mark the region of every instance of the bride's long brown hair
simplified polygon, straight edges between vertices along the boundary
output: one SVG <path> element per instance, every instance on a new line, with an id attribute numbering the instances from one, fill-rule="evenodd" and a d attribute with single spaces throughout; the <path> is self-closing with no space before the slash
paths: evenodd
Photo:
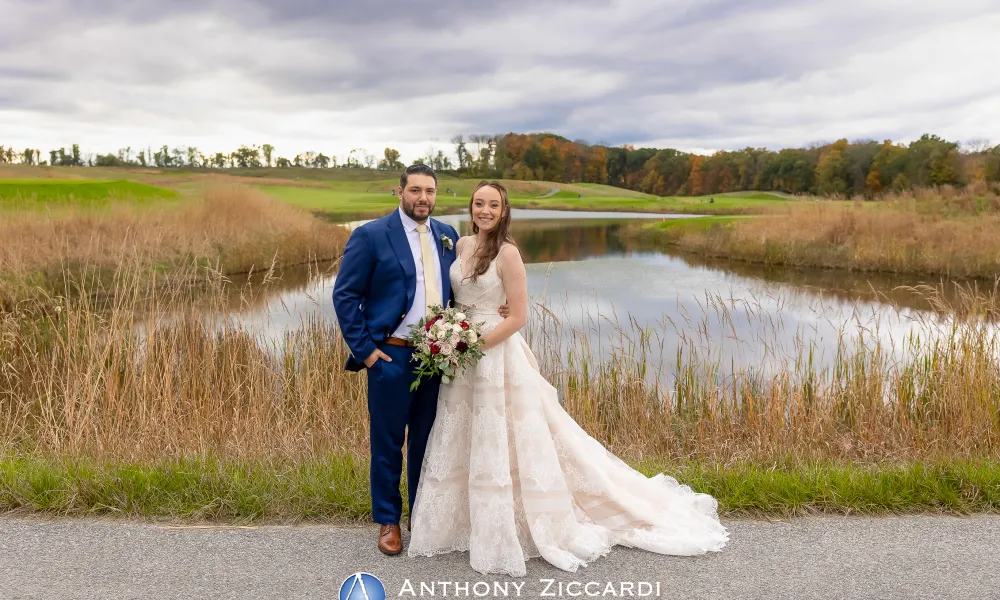
<path id="1" fill-rule="evenodd" d="M 499 192 L 501 199 L 501 213 L 499 221 L 493 229 L 487 233 L 486 241 L 473 257 L 475 266 L 469 277 L 474 281 L 488 270 L 490 264 L 498 255 L 501 248 L 504 243 L 516 244 L 511 236 L 509 231 L 511 218 L 509 198 L 506 188 L 498 181 L 483 180 L 477 185 L 470 198 L 469 205 L 469 211 L 473 234 L 478 235 L 480 231 L 473 215 L 473 207 L 476 193 L 483 187 L 491 187 Z"/>

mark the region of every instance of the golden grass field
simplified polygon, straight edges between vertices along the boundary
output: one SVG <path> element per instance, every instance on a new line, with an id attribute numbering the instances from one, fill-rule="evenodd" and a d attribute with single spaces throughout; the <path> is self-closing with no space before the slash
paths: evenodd
<path id="1" fill-rule="evenodd" d="M 347 239 L 346 230 L 313 217 L 308 211 L 284 204 L 251 187 L 229 185 L 208 188 L 199 193 L 160 204 L 140 205 L 129 201 L 113 202 L 96 211 L 93 207 L 67 206 L 54 210 L 7 210 L 0 225 L 0 306 L 8 306 L 40 292 L 71 294 L 68 277 L 87 273 L 105 282 L 124 264 L 134 261 L 158 267 L 147 272 L 150 281 L 158 273 L 165 282 L 191 264 L 202 264 L 224 274 L 266 270 L 273 265 L 282 266 L 337 259 Z"/>
<path id="2" fill-rule="evenodd" d="M 790 267 L 814 267 L 859 271 L 937 275 L 956 278 L 981 278 L 991 280 L 1000 275 L 1000 197 L 991 194 L 977 195 L 974 191 L 934 193 L 919 191 L 887 197 L 879 202 L 813 201 L 768 206 L 760 215 L 745 219 L 726 218 L 670 222 L 651 228 L 657 237 L 680 248 L 706 256 Z"/>
<path id="3" fill-rule="evenodd" d="M 176 198 L 142 204 L 123 198 L 97 206 L 6 207 L 0 227 L 0 511 L 235 519 L 364 519 L 367 511 L 367 415 L 365 378 L 341 370 L 347 351 L 334 323 L 306 319 L 285 332 L 279 343 L 237 320 L 219 323 L 205 317 L 229 312 L 233 302 L 252 303 L 284 265 L 339 258 L 347 231 L 242 182 L 192 179 L 178 182 Z M 727 377 L 697 326 L 649 331 L 623 317 L 609 329 L 616 353 L 601 357 L 582 331 L 568 330 L 551 307 L 535 306 L 526 335 L 570 414 L 609 449 L 647 472 L 664 470 L 720 498 L 724 514 L 759 515 L 846 512 L 994 511 L 1000 508 L 1000 342 L 997 327 L 1000 299 L 995 288 L 967 293 L 947 307 L 928 291 L 944 318 L 933 337 L 914 339 L 902 360 L 876 339 L 846 340 L 832 367 L 816 366 L 808 355 L 786 357 L 796 367 L 769 376 L 746 372 Z M 847 258 L 822 265 L 837 268 L 915 268 L 969 274 L 996 273 L 1000 250 L 990 232 L 998 218 L 989 198 L 963 209 L 963 197 L 896 198 L 883 204 L 784 202 L 771 213 L 718 227 L 669 228 L 659 232 L 687 248 L 751 260 L 783 255 L 788 264 L 813 264 L 852 249 Z M 263 283 L 235 290 L 226 275 L 264 270 Z M 683 340 L 684 353 L 665 357 L 659 341 L 671 335 Z M 679 374 L 668 384 L 650 374 L 665 363 Z M 731 305 L 720 299 L 706 309 L 724 322 Z M 150 185 L 165 185 L 166 174 L 144 173 Z M 806 261 L 803 248 L 826 249 Z"/>

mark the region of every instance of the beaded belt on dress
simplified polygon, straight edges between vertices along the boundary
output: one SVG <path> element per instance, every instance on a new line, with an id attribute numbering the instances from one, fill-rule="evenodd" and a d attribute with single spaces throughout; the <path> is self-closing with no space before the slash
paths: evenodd
<path id="1" fill-rule="evenodd" d="M 476 308 L 458 303 L 456 303 L 456 308 L 463 312 L 471 314 L 494 315 L 499 316 L 498 309 L 499 311 L 499 306 L 496 308 Z"/>

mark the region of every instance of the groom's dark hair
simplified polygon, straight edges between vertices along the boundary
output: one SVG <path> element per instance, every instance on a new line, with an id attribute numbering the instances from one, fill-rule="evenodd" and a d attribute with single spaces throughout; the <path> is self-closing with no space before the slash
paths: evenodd
<path id="1" fill-rule="evenodd" d="M 408 176 L 412 174 L 420 174 L 429 176 L 433 178 L 437 185 L 437 177 L 435 171 L 429 166 L 425 164 L 413 164 L 406 168 L 400 177 L 400 187 L 405 188 L 408 182 Z"/>

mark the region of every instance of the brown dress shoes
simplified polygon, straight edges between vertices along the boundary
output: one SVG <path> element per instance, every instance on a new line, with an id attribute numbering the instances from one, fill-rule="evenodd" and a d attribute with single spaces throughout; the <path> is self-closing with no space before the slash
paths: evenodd
<path id="1" fill-rule="evenodd" d="M 379 550 L 385 554 L 392 555 L 399 554 L 402 550 L 401 532 L 398 524 L 392 524 L 390 525 L 380 525 L 378 544 Z"/>

